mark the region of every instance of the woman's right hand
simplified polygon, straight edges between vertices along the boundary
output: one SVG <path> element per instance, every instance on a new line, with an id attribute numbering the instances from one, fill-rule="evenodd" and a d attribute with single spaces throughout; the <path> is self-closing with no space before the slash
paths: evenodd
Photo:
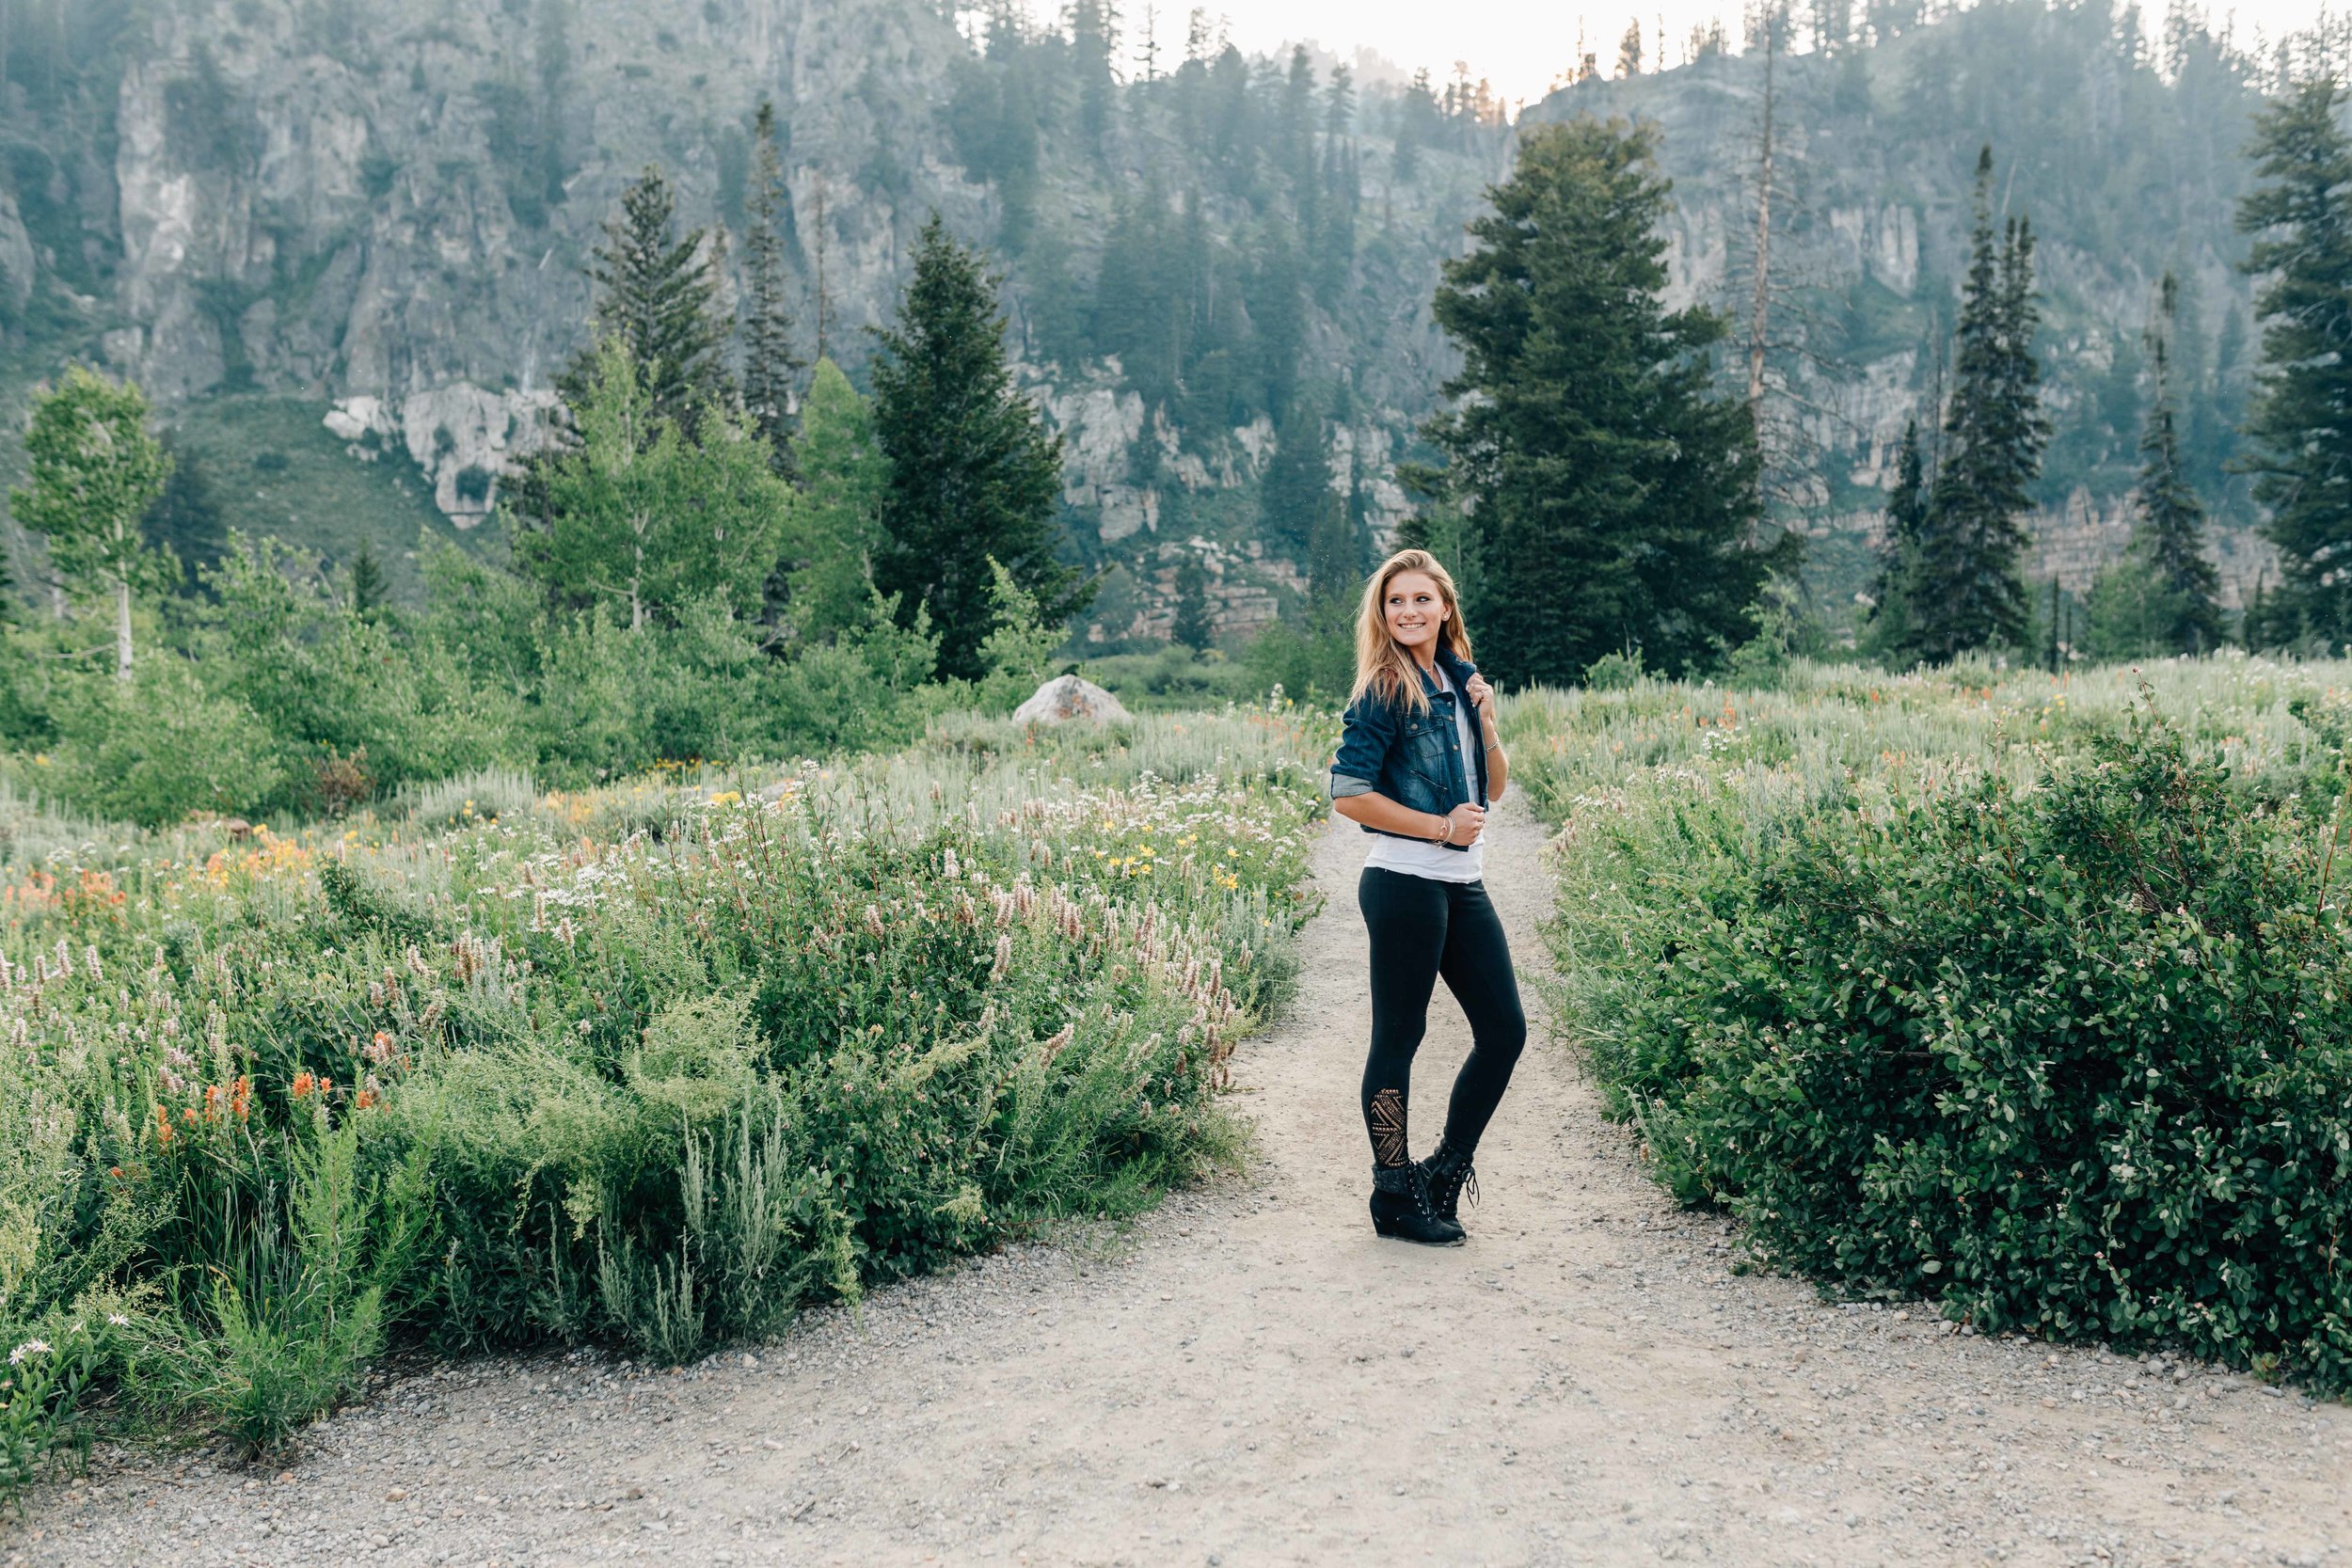
<path id="1" fill-rule="evenodd" d="M 1447 818 L 1448 832 L 1444 843 L 1467 847 L 1475 843 L 1482 832 L 1486 814 L 1486 809 L 1474 803 L 1467 802 L 1455 807 Z"/>

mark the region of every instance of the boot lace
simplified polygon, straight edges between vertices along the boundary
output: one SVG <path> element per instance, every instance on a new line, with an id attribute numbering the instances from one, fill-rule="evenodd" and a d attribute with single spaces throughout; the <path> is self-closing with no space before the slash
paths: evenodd
<path id="1" fill-rule="evenodd" d="M 1466 1161 L 1456 1164 L 1446 1164 L 1431 1174 L 1430 1184 L 1433 1195 L 1440 1208 L 1456 1206 L 1465 1197 L 1475 1208 L 1479 1196 L 1478 1181 L 1474 1166 Z"/>

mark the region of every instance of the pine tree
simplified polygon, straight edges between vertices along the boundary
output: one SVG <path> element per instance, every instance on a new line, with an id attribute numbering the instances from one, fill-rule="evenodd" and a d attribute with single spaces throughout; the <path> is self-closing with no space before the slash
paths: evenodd
<path id="1" fill-rule="evenodd" d="M 2205 513 L 2183 472 L 2169 375 L 2169 346 L 2176 312 L 2177 282 L 2168 272 L 2160 283 L 2158 316 L 2147 333 L 2153 379 L 2153 395 L 2139 449 L 2144 459 L 2137 490 L 2139 515 L 2134 546 L 2166 600 L 2167 623 L 2158 631 L 2167 652 L 2203 654 L 2222 641 L 2217 570 L 2203 553 Z"/>
<path id="2" fill-rule="evenodd" d="M 2263 183 L 2242 198 L 2236 226 L 2256 237 L 2243 267 L 2265 281 L 2257 295 L 2262 363 L 2244 436 L 2250 449 L 2242 467 L 2257 476 L 2252 495 L 2271 512 L 2263 531 L 2280 549 L 2281 578 L 2265 609 L 2272 628 L 2301 621 L 2331 643 L 2352 637 L 2352 580 L 2342 565 L 2352 546 L 2352 355 L 2344 350 L 2352 341 L 2352 144 L 2340 122 L 2344 94 L 2331 77 L 2305 83 L 2258 114 L 2250 152 Z"/>
<path id="3" fill-rule="evenodd" d="M 1037 599 L 1044 625 L 1059 625 L 1091 598 L 1092 584 L 1057 560 L 1056 505 L 1061 483 L 1061 441 L 1043 428 L 1037 408 L 1015 387 L 1003 349 L 1004 318 L 982 257 L 955 242 L 934 213 L 916 241 L 914 274 L 892 325 L 881 332 L 872 373 L 876 436 L 891 466 L 874 578 L 884 594 L 898 594 L 902 617 L 926 610 L 940 637 L 940 673 L 969 678 L 981 674 L 979 648 L 997 620 L 990 561 L 1001 562 L 1018 587 Z"/>
<path id="4" fill-rule="evenodd" d="M 124 683 L 132 679 L 134 659 L 132 610 L 135 595 L 167 589 L 182 575 L 168 550 L 151 544 L 140 525 L 167 482 L 172 459 L 148 426 L 149 404 L 135 382 L 116 383 L 81 365 L 73 365 L 55 388 L 36 392 L 24 443 L 28 483 L 9 494 L 13 515 L 24 527 L 47 536 L 52 564 L 81 591 L 112 598 L 116 615 L 116 674 Z"/>
<path id="5" fill-rule="evenodd" d="M 1926 508 L 1926 493 L 1916 419 L 1908 420 L 1897 456 L 1896 483 L 1885 506 L 1885 535 L 1873 589 L 1874 605 L 1870 621 L 1870 639 L 1873 648 L 1892 659 L 1907 659 L 1912 641 L 1911 610 L 1920 561 Z"/>
<path id="6" fill-rule="evenodd" d="M 142 526 L 150 540 L 171 550 L 183 570 L 177 588 L 183 594 L 199 591 L 205 574 L 218 566 L 228 547 L 228 530 L 199 454 L 165 440 L 172 467 L 160 496 L 149 510 Z"/>
<path id="7" fill-rule="evenodd" d="M 1760 547 L 1759 457 L 1744 403 L 1720 394 L 1706 353 L 1725 335 L 1724 320 L 1701 307 L 1669 311 L 1661 298 L 1668 281 L 1661 227 L 1670 185 L 1656 170 L 1652 130 L 1586 118 L 1535 128 L 1521 140 L 1510 180 L 1489 191 L 1493 211 L 1471 223 L 1472 250 L 1446 265 L 1433 314 L 1464 353 L 1464 368 L 1444 388 L 1458 404 L 1425 427 L 1449 466 L 1410 476 L 1440 498 L 1431 522 L 1471 531 L 1485 586 L 1471 610 L 1483 657 L 1510 682 L 1572 683 L 1603 654 L 1639 647 L 1652 668 L 1678 673 L 1707 662 L 1750 629 L 1749 612 L 1769 572 L 1794 552 L 1793 539 Z"/>
<path id="8" fill-rule="evenodd" d="M 787 201 L 773 103 L 763 98 L 755 116 L 755 152 L 748 202 L 749 230 L 744 245 L 746 295 L 742 325 L 743 368 L 741 381 L 744 410 L 774 453 L 779 474 L 790 477 L 790 420 L 801 362 L 792 349 L 793 325 L 788 303 L 789 282 L 785 264 L 783 228 Z"/>
<path id="9" fill-rule="evenodd" d="M 636 367 L 655 415 L 691 429 L 706 403 L 724 400 L 727 388 L 722 356 L 727 328 L 717 311 L 718 277 L 702 229 L 676 236 L 674 192 L 660 169 L 650 165 L 624 193 L 621 211 L 606 227 L 607 244 L 596 247 L 590 273 L 598 290 L 594 314 L 596 341 L 583 350 L 564 381 L 566 402 L 576 402 L 593 375 L 605 340 L 617 339 Z"/>
<path id="10" fill-rule="evenodd" d="M 1207 599 L 1207 574 L 1199 555 L 1187 547 L 1175 574 L 1175 603 L 1171 633 L 1171 641 L 1199 653 L 1206 651 L 1214 642 L 1214 630 Z"/>
<path id="11" fill-rule="evenodd" d="M 2028 541 L 2021 521 L 2050 431 L 2039 402 L 2039 366 L 2031 345 L 2039 319 L 2032 281 L 2033 235 L 2026 219 L 2011 218 L 1997 241 L 1991 213 L 1992 153 L 1988 145 L 1979 159 L 1970 263 L 1955 339 L 1953 391 L 1943 425 L 1942 454 L 1929 496 L 1917 569 L 1911 578 L 1909 657 L 1931 662 L 1945 662 L 1966 651 L 2024 640 L 2031 618 L 2020 562 Z"/>
<path id="12" fill-rule="evenodd" d="M 1365 573 L 1359 528 L 1346 499 L 1326 486 L 1316 502 L 1308 545 L 1307 574 L 1310 596 L 1317 601 L 1348 600 L 1361 584 Z"/>
<path id="13" fill-rule="evenodd" d="M 1279 427 L 1276 449 L 1260 482 L 1259 536 L 1268 547 L 1297 561 L 1307 557 L 1323 500 L 1331 495 L 1329 452 L 1321 416 L 1311 408 L 1295 405 Z"/>
<path id="14" fill-rule="evenodd" d="M 363 620 L 373 620 L 389 601 L 389 585 L 381 565 L 368 544 L 363 541 L 348 567 L 350 610 L 353 615 Z"/>

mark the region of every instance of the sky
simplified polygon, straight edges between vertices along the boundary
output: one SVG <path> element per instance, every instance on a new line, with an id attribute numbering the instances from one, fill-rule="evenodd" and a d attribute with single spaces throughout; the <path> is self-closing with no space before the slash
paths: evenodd
<path id="1" fill-rule="evenodd" d="M 1207 8 L 1226 17 L 1231 40 L 1249 54 L 1270 53 L 1293 40 L 1311 40 L 1344 58 L 1359 47 L 1374 50 L 1407 71 L 1425 65 L 1436 81 L 1451 75 L 1455 60 L 1468 61 L 1471 78 L 1486 77 L 1505 102 L 1536 101 L 1573 65 L 1581 25 L 1587 49 L 1609 70 L 1634 9 L 1624 0 L 1460 0 L 1432 5 L 1429 0 L 1225 0 Z M 1668 64 L 1679 63 L 1693 25 L 1712 17 L 1724 17 L 1727 33 L 1737 40 L 1739 7 L 1688 0 L 1663 6 L 1650 0 L 1640 12 L 1647 55 L 1654 55 L 1662 26 Z M 2233 16 L 2241 38 L 2258 29 L 2271 36 L 2309 25 L 2322 8 L 2319 0 L 2243 0 L 2211 7 L 2215 17 Z M 1158 13 L 1162 47 L 1182 50 L 1185 0 L 1172 0 Z M 1140 36 L 1144 0 L 1129 0 L 1121 8 L 1131 41 Z M 2164 9 L 2164 0 L 2141 0 L 2152 23 Z"/>

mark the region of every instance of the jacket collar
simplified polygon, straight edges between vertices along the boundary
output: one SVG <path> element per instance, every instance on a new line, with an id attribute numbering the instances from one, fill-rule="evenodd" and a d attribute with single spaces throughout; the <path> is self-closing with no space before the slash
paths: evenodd
<path id="1" fill-rule="evenodd" d="M 1466 690 L 1468 681 L 1476 673 L 1475 666 L 1454 655 L 1450 649 L 1441 643 L 1437 651 L 1435 662 L 1441 667 L 1456 692 Z M 1421 674 L 1424 692 L 1433 698 L 1438 694 L 1438 689 L 1427 674 L 1421 672 L 1416 665 L 1416 673 Z"/>

